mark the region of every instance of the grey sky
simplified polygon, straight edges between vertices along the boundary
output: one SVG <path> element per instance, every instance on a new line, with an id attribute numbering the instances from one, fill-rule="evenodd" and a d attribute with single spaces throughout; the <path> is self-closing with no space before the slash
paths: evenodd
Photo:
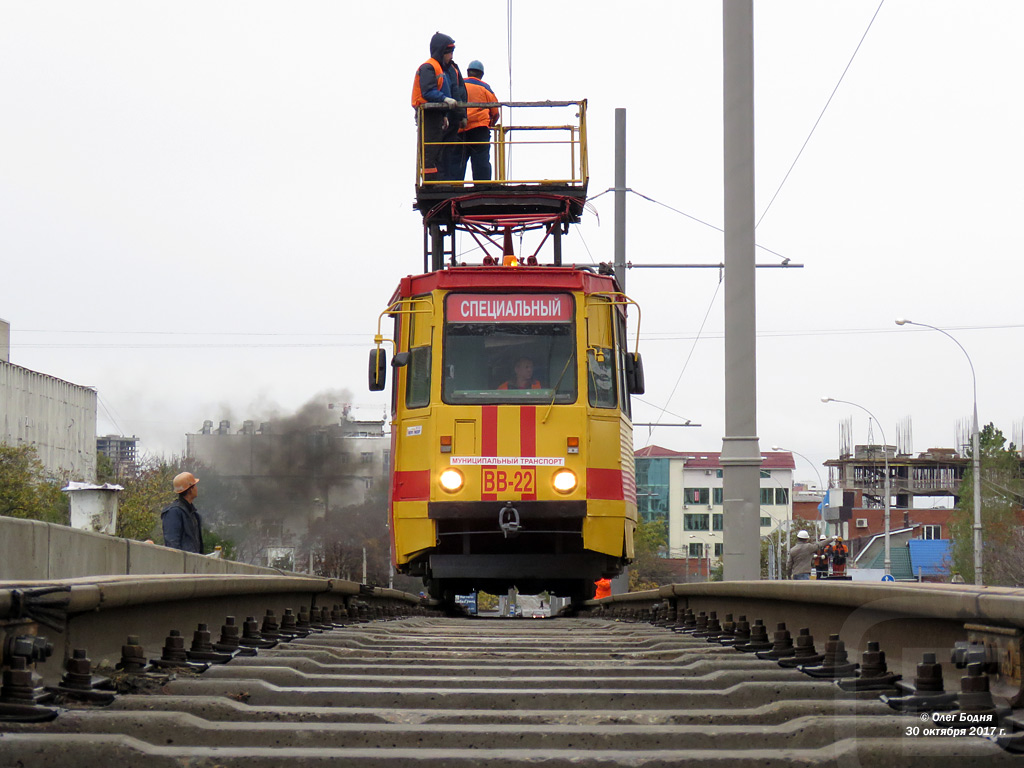
<path id="1" fill-rule="evenodd" d="M 380 312 L 398 279 L 421 268 L 421 219 L 412 211 L 414 138 L 409 86 L 436 28 L 455 37 L 457 61 L 484 60 L 487 80 L 502 99 L 509 96 L 506 2 L 446 8 L 421 3 L 113 2 L 20 3 L 0 1 L 0 315 L 12 323 L 12 362 L 98 388 L 104 406 L 98 430 L 136 433 L 150 451 L 179 451 L 204 418 L 259 418 L 275 408 L 292 410 L 322 390 L 347 390 L 352 401 L 383 413 L 386 397 L 365 390 L 365 359 Z M 867 420 L 851 407 L 820 404 L 822 394 L 862 403 L 880 418 L 892 443 L 899 419 L 912 417 L 915 451 L 953 443 L 955 421 L 970 414 L 970 374 L 959 349 L 938 334 L 894 326 L 897 315 L 949 328 L 970 352 L 977 370 L 980 417 L 1011 433 L 1024 414 L 1016 384 L 1021 375 L 1021 233 L 1024 115 L 1020 102 L 1024 3 L 887 0 L 802 158 L 758 230 L 758 242 L 807 267 L 758 272 L 759 430 L 763 450 L 777 442 L 820 461 L 837 453 L 839 420 L 854 414 L 854 441 L 865 441 Z M 628 184 L 638 192 L 719 226 L 722 220 L 721 2 L 557 3 L 513 0 L 512 95 L 516 100 L 589 98 L 591 194 L 612 186 L 613 109 L 628 109 Z M 757 211 L 769 201 L 832 90 L 878 4 L 876 0 L 755 2 Z M 710 304 L 709 320 L 667 409 L 705 425 L 699 429 L 659 429 L 649 440 L 677 450 L 719 450 L 723 431 L 722 298 L 715 270 L 632 270 L 626 289 L 643 307 L 642 338 L 650 403 L 665 404 Z M 719 262 L 721 234 L 631 195 L 628 210 L 628 258 L 635 262 Z M 612 198 L 606 194 L 567 243 L 565 259 L 582 263 L 612 259 Z M 654 421 L 658 412 L 641 402 L 635 420 Z"/>

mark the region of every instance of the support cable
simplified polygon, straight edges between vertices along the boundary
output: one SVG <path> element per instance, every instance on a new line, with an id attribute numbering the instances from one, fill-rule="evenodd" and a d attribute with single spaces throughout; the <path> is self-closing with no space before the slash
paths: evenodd
<path id="1" fill-rule="evenodd" d="M 768 204 L 755 224 L 755 231 L 771 207 L 786 182 L 820 122 L 854 60 L 885 1 L 881 0 L 833 90 L 827 100 L 818 117 L 784 177 Z"/>
<path id="2" fill-rule="evenodd" d="M 719 272 L 719 280 L 714 293 L 710 301 L 699 329 L 675 383 L 672 388 L 664 406 L 659 412 L 655 425 L 660 422 L 662 417 L 667 411 L 668 406 L 678 387 L 692 357 L 696 346 L 701 337 L 702 333 L 720 290 L 723 283 L 723 273 Z M 656 426 L 649 428 L 647 442 L 645 446 L 649 444 Z"/>

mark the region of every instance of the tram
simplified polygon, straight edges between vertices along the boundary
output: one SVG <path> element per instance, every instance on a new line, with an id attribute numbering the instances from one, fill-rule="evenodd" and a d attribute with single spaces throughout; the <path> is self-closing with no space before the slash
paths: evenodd
<path id="1" fill-rule="evenodd" d="M 484 191 L 458 183 L 418 187 L 418 203 L 425 214 L 425 260 L 432 254 L 431 270 L 403 278 L 382 315 L 369 366 L 369 389 L 382 390 L 392 369 L 392 425 L 390 525 L 394 563 L 399 572 L 423 578 L 432 597 L 453 602 L 454 596 L 478 590 L 501 594 L 513 586 L 527 595 L 544 591 L 582 601 L 593 596 L 594 580 L 619 574 L 633 556 L 633 536 L 637 515 L 630 395 L 643 393 L 642 359 L 627 343 L 627 321 L 639 339 L 639 306 L 620 291 L 611 269 L 562 265 L 559 236 L 578 218 L 585 196 L 585 172 L 561 182 L 499 180 Z M 486 245 L 501 245 L 500 259 L 485 254 L 480 264 L 468 264 L 454 257 L 446 264 L 444 238 L 461 229 Z M 542 263 L 534 253 L 521 260 L 512 249 L 513 234 L 533 229 L 556 242 L 554 263 Z M 574 156 L 585 157 L 585 133 L 573 133 Z M 386 342 L 393 346 L 389 367 Z"/>

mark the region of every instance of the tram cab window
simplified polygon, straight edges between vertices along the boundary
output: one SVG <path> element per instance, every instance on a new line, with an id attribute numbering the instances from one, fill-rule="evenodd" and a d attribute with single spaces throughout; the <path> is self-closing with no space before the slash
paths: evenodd
<path id="1" fill-rule="evenodd" d="M 576 379 L 574 341 L 571 323 L 556 323 L 521 326 L 505 324 L 460 324 L 447 326 L 444 365 L 443 401 L 454 404 L 492 403 L 571 403 L 576 401 Z M 517 366 L 520 377 L 527 369 L 523 362 L 528 360 L 533 369 L 525 388 L 516 388 Z"/>
<path id="2" fill-rule="evenodd" d="M 456 404 L 503 403 L 576 403 L 576 351 L 571 296 L 557 294 L 545 296 L 544 301 L 553 303 L 554 309 L 541 319 L 532 316 L 517 322 L 509 322 L 486 301 L 503 302 L 502 308 L 527 305 L 535 298 L 531 296 L 514 297 L 520 304 L 513 305 L 508 297 L 496 298 L 453 294 L 448 296 L 448 321 L 445 327 L 445 346 L 442 367 L 444 374 L 441 395 L 444 402 Z M 486 305 L 488 311 L 498 315 L 496 322 L 487 322 L 479 308 Z M 525 383 L 516 384 L 525 377 Z"/>

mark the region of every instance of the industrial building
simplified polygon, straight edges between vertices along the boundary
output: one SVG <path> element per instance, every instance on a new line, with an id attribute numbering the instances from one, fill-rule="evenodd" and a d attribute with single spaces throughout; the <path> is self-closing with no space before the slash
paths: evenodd
<path id="1" fill-rule="evenodd" d="M 247 536 L 239 543 L 239 559 L 250 563 L 307 570 L 311 554 L 321 543 L 325 527 L 345 528 L 342 510 L 363 504 L 373 488 L 381 488 L 390 466 L 390 436 L 384 434 L 385 420 L 356 420 L 347 410 L 331 423 L 286 419 L 262 422 L 244 421 L 240 430 L 232 430 L 229 420 L 222 420 L 216 429 L 208 419 L 198 433 L 187 434 L 187 458 L 199 464 L 196 470 L 201 480 L 200 509 L 219 523 L 241 527 Z M 208 468 L 213 477 L 207 483 L 202 468 Z M 386 511 L 382 507 L 380 524 L 383 530 Z"/>
<path id="2" fill-rule="evenodd" d="M 56 478 L 66 475 L 72 480 L 92 482 L 96 480 L 96 431 L 97 393 L 93 388 L 77 385 L 50 375 L 34 371 L 10 362 L 10 324 L 0 319 L 0 442 L 13 446 L 30 445 L 35 447 L 39 459 L 50 476 Z"/>

